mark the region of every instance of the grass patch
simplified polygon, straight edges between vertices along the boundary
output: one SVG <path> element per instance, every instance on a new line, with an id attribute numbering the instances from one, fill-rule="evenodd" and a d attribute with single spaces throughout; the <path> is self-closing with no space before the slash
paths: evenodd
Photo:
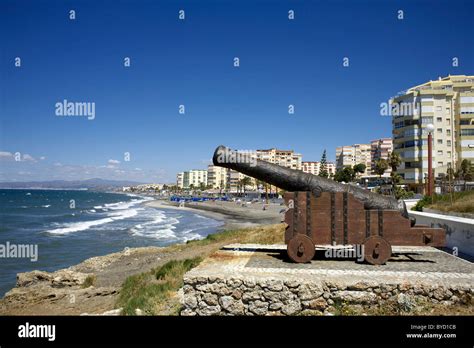
<path id="1" fill-rule="evenodd" d="M 187 241 L 186 245 L 176 245 L 168 247 L 169 250 L 183 250 L 187 248 L 191 248 L 211 245 L 215 245 L 218 249 L 222 244 L 241 243 L 274 244 L 284 244 L 284 233 L 285 229 L 284 224 L 275 224 L 273 225 L 265 225 L 256 227 L 234 230 L 230 230 L 208 235 L 205 239 Z"/>
<path id="2" fill-rule="evenodd" d="M 419 200 L 411 210 L 422 211 L 424 207 L 441 211 L 448 212 L 470 213 L 474 213 L 474 190 L 470 190 L 472 191 L 454 192 L 451 194 L 435 194 L 433 198 L 426 196 Z"/>
<path id="3" fill-rule="evenodd" d="M 202 259 L 208 256 L 226 244 L 239 243 L 284 244 L 284 224 L 275 224 L 237 230 L 231 230 L 209 235 L 205 239 L 189 241 L 185 244 L 178 244 L 167 247 L 166 251 L 172 253 L 190 252 L 201 257 L 169 261 L 160 267 L 147 272 L 128 277 L 123 284 L 115 308 L 123 308 L 123 315 L 135 315 L 137 308 L 150 315 L 177 315 L 181 308 L 177 296 L 177 291 L 183 286 L 183 277 L 185 273 L 200 263 Z"/>
<path id="4" fill-rule="evenodd" d="M 123 308 L 123 315 L 136 315 L 136 309 L 143 310 L 145 314 L 153 315 L 164 314 L 176 314 L 179 310 L 179 304 L 176 300 L 176 291 L 183 286 L 183 275 L 192 268 L 198 265 L 202 259 L 198 256 L 197 258 L 181 260 L 173 260 L 166 263 L 162 266 L 149 272 L 134 275 L 127 278 L 122 286 L 116 306 Z"/>
<path id="5" fill-rule="evenodd" d="M 94 275 L 88 275 L 84 281 L 81 285 L 81 288 L 87 288 L 94 285 L 96 281 L 96 276 Z"/>

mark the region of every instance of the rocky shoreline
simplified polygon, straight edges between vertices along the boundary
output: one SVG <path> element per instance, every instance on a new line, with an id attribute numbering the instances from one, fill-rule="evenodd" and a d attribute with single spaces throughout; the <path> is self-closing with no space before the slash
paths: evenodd
<path id="1" fill-rule="evenodd" d="M 128 249 L 115 253 L 88 259 L 77 265 L 50 273 L 36 270 L 31 272 L 19 273 L 15 287 L 6 293 L 0 301 L 0 314 L 5 315 L 66 315 L 99 314 L 109 311 L 114 310 L 115 301 L 123 281 L 127 276 L 152 267 L 160 262 L 160 253 L 162 248 L 154 247 Z"/>
<path id="2" fill-rule="evenodd" d="M 148 271 L 162 265 L 169 260 L 190 258 L 198 256 L 215 246 L 195 250 L 189 249 L 180 251 L 180 244 L 165 248 L 155 247 L 127 248 L 119 252 L 91 258 L 71 267 L 53 272 L 46 272 L 38 270 L 18 274 L 16 286 L 6 293 L 0 301 L 0 315 L 47 315 L 120 314 L 114 306 L 123 283 L 128 276 Z M 248 208 L 239 208 L 235 203 L 213 211 L 213 207 L 201 210 L 201 206 L 189 208 L 180 208 L 167 204 L 163 201 L 155 200 L 147 204 L 156 208 L 171 209 L 181 209 L 192 210 L 199 214 L 220 220 L 225 222 L 221 229 L 239 228 L 263 224 L 269 221 L 278 221 L 277 207 L 263 214 L 259 212 L 253 213 L 256 209 Z"/>

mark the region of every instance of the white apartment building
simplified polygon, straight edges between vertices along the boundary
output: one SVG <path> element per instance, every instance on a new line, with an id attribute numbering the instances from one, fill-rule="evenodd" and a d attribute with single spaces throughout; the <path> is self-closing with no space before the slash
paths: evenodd
<path id="1" fill-rule="evenodd" d="M 399 171 L 403 178 L 405 183 L 419 186 L 424 183 L 428 172 L 428 133 L 426 127 L 429 123 L 434 125 L 433 138 L 433 166 L 436 176 L 447 171 L 448 167 L 458 168 L 463 159 L 474 161 L 474 76 L 458 75 L 453 75 L 410 88 L 391 100 L 392 108 L 404 109 L 392 118 L 394 150 L 399 153 L 402 159 L 402 164 Z"/>
<path id="2" fill-rule="evenodd" d="M 272 163 L 282 166 L 294 169 L 301 170 L 302 162 L 302 154 L 296 153 L 292 150 L 281 150 L 274 148 L 270 149 L 264 150 L 256 150 L 257 158 L 258 159 Z"/>
<path id="3" fill-rule="evenodd" d="M 321 166 L 320 162 L 316 161 L 303 161 L 302 164 L 302 171 L 306 173 L 309 173 L 315 175 L 319 175 Z M 327 162 L 326 164 L 326 168 L 328 172 L 329 177 L 334 176 L 334 175 L 336 171 L 336 167 L 335 163 L 331 162 Z"/>
<path id="4" fill-rule="evenodd" d="M 371 169 L 372 173 L 375 173 L 375 166 L 377 162 L 381 159 L 388 160 L 390 155 L 393 150 L 393 143 L 392 138 L 379 138 L 381 139 L 371 140 Z M 384 174 L 384 176 L 390 176 L 391 171 L 391 167 L 389 167 Z"/>
<path id="5" fill-rule="evenodd" d="M 207 170 L 202 170 L 196 169 L 194 170 L 190 170 L 189 173 L 189 186 L 193 185 L 194 188 L 199 188 L 202 184 L 207 185 Z"/>
<path id="6" fill-rule="evenodd" d="M 208 185 L 212 186 L 213 189 L 225 189 L 227 185 L 228 171 L 228 170 L 229 169 L 218 166 L 213 165 L 209 165 L 207 171 L 207 179 Z"/>
<path id="7" fill-rule="evenodd" d="M 371 144 L 353 144 L 355 145 L 336 147 L 336 169 L 341 169 L 348 166 L 353 166 L 357 164 L 364 164 L 366 167 L 366 171 L 361 175 L 366 176 L 371 174 Z"/>
<path id="8" fill-rule="evenodd" d="M 184 172 L 181 172 L 177 174 L 176 179 L 176 183 L 177 187 L 183 189 L 184 187 Z"/>
<path id="9" fill-rule="evenodd" d="M 207 170 L 191 170 L 187 171 L 181 172 L 177 174 L 177 186 L 180 188 L 190 188 L 191 184 L 195 188 L 199 188 L 201 184 L 207 185 Z"/>

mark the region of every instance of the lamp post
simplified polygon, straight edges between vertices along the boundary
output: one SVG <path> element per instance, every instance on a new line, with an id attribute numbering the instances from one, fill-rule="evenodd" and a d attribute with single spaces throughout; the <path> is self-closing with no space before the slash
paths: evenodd
<path id="1" fill-rule="evenodd" d="M 428 186 L 427 184 L 428 188 L 427 190 L 428 196 L 432 197 L 433 193 L 434 181 L 433 171 L 432 164 L 433 160 L 432 155 L 432 134 L 434 130 L 434 125 L 430 123 L 426 127 L 426 128 L 428 132 Z"/>

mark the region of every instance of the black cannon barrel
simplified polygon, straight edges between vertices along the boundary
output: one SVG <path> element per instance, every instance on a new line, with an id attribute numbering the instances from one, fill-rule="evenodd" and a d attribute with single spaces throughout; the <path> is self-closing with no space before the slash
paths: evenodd
<path id="1" fill-rule="evenodd" d="M 256 159 L 254 154 L 235 151 L 222 145 L 217 147 L 214 153 L 213 160 L 214 165 L 232 169 L 288 191 L 311 191 L 318 195 L 322 192 L 347 192 L 352 194 L 363 203 L 366 209 L 382 209 L 399 210 L 404 217 L 409 218 L 405 204 L 402 200 L 397 200 L 393 197 L 385 196 L 348 184 L 342 184 L 332 180 L 324 178 L 297 170 L 281 166 L 264 161 Z"/>

